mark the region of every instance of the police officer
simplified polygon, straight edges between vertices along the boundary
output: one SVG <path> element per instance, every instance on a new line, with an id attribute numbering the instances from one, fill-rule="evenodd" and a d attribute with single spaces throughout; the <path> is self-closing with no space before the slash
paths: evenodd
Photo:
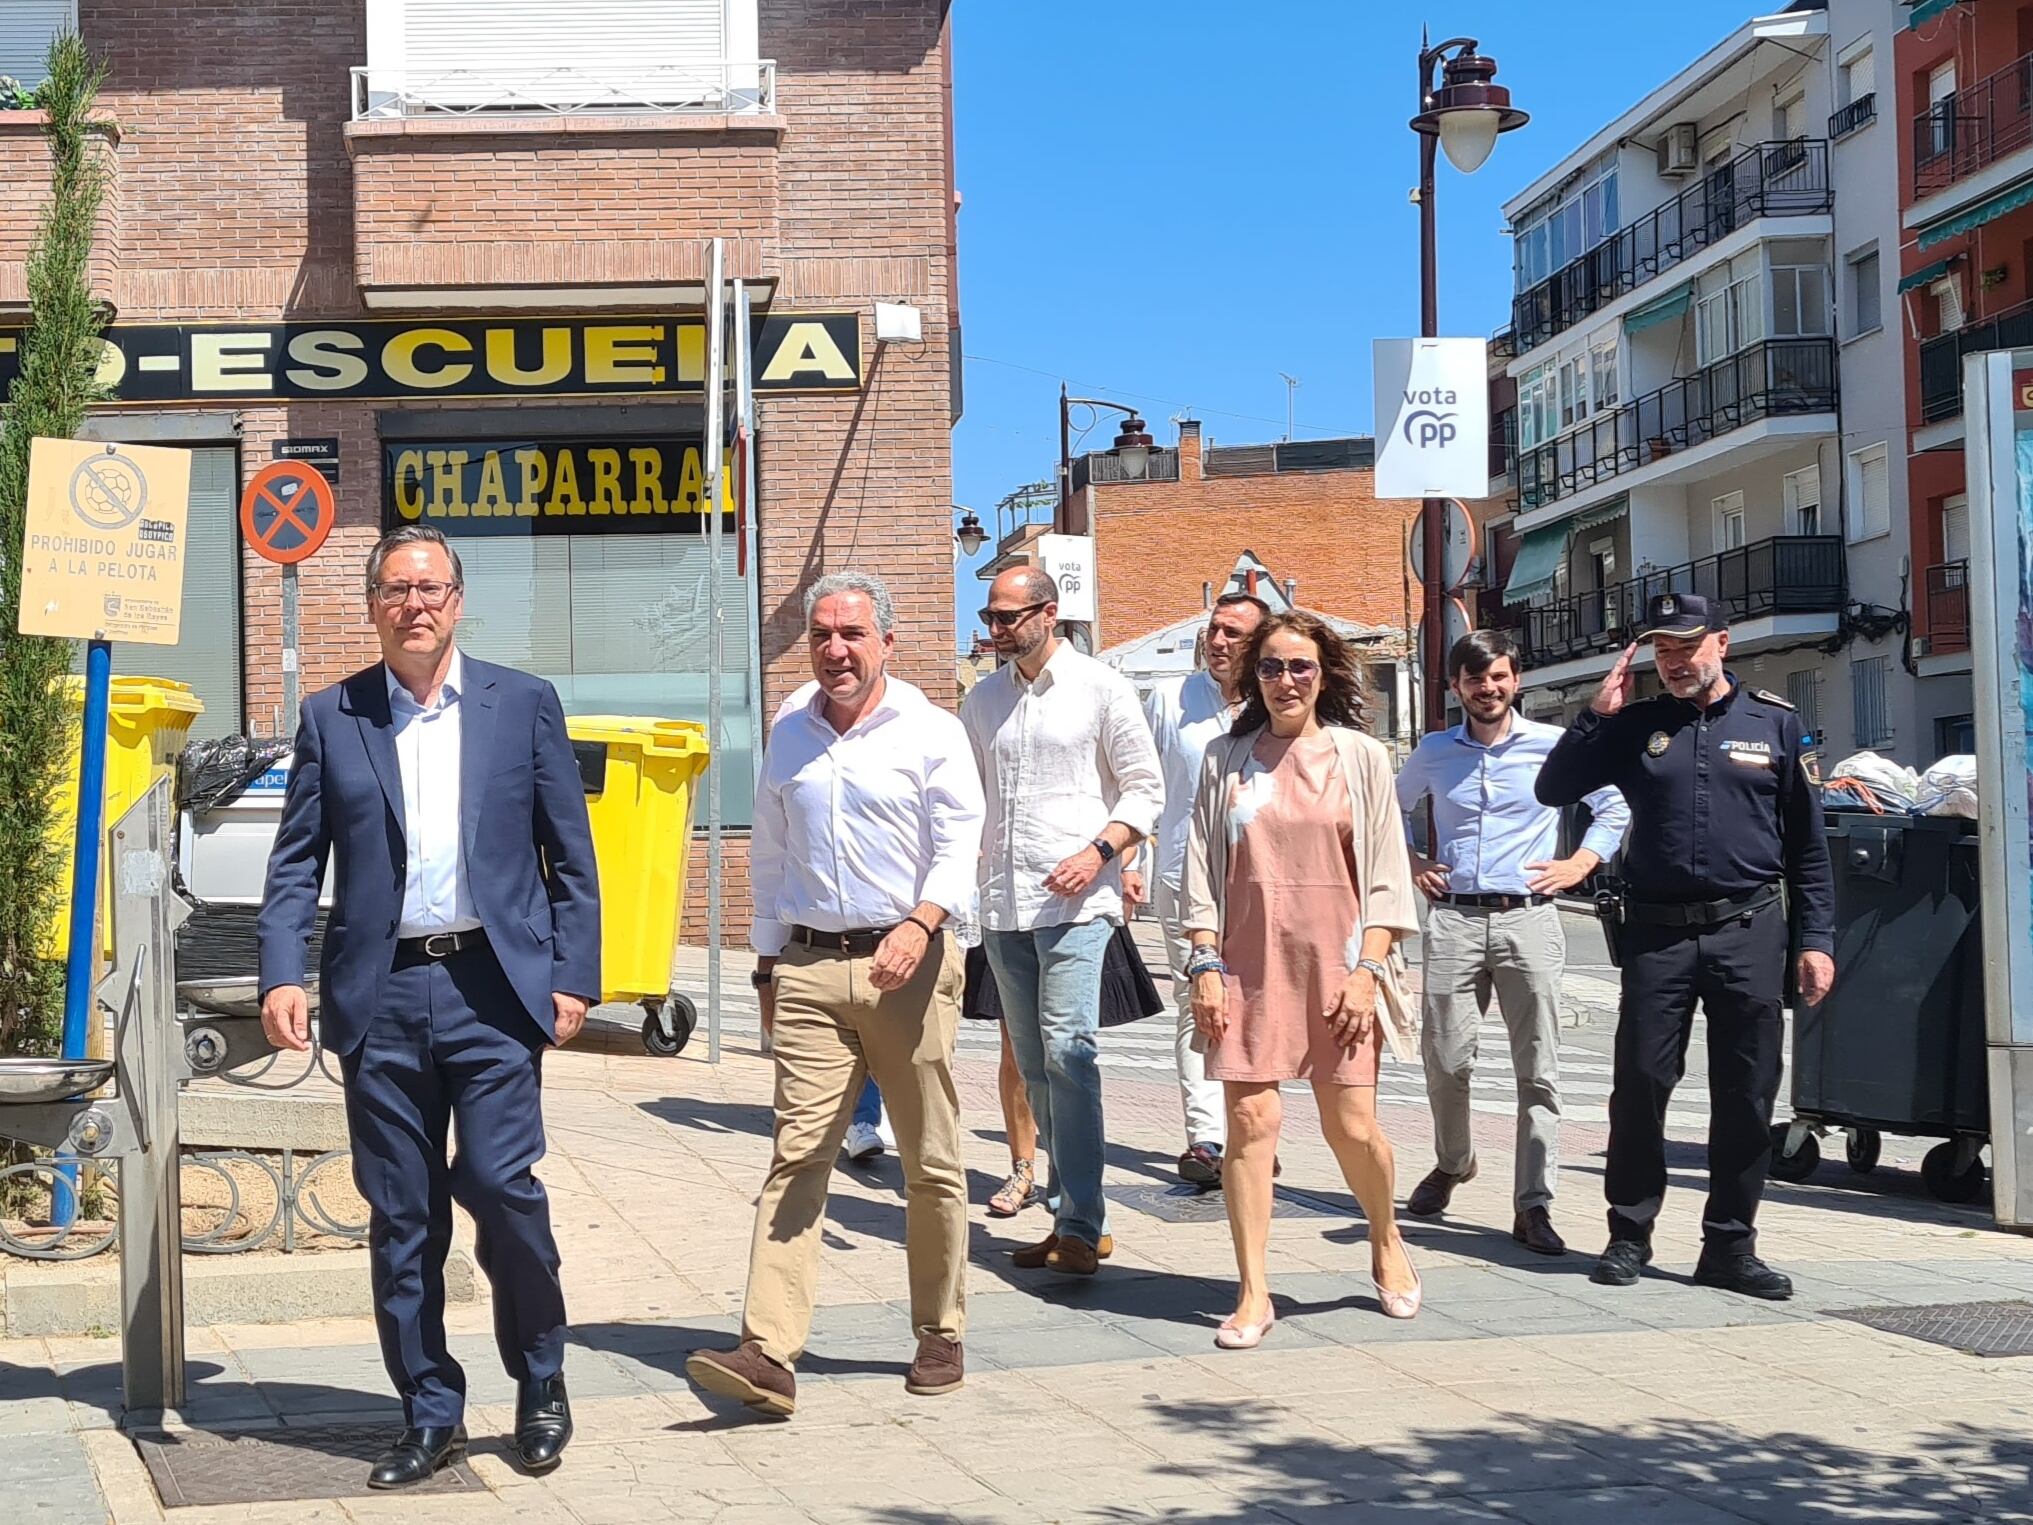
<path id="1" fill-rule="evenodd" d="M 1605 1184 L 1611 1238 L 1592 1275 L 1597 1283 L 1630 1286 L 1652 1257 L 1651 1232 L 1665 1193 L 1664 1120 L 1671 1092 L 1682 1076 L 1697 998 L 1708 1020 L 1710 1107 L 1710 1191 L 1703 1217 L 1704 1246 L 1693 1277 L 1698 1283 L 1769 1300 L 1790 1298 L 1791 1281 L 1756 1257 L 1754 1222 L 1771 1155 L 1771 1118 L 1782 1067 L 1782 995 L 1790 927 L 1781 887 L 1790 893 L 1799 942 L 1796 976 L 1800 1001 L 1818 1003 L 1833 984 L 1833 888 L 1819 799 L 1799 719 L 1784 699 L 1744 688 L 1724 667 L 1729 641 L 1722 609 L 1695 593 L 1665 593 L 1652 597 L 1637 641 L 1651 640 L 1664 694 L 1644 701 L 1633 698 L 1635 642 L 1621 653 L 1592 703 L 1551 751 L 1537 780 L 1540 801 L 1565 806 L 1606 785 L 1619 789 L 1632 811 L 1625 855 L 1626 899 L 1620 935 L 1622 982 Z"/>

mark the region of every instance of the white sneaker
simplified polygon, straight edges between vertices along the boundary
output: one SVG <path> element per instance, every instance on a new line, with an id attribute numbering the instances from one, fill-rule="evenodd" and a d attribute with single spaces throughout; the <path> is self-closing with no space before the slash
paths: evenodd
<path id="1" fill-rule="evenodd" d="M 882 1147 L 888 1149 L 894 1149 L 896 1142 L 894 1132 L 885 1106 L 881 1111 L 876 1129 L 876 1135 Z"/>
<path id="2" fill-rule="evenodd" d="M 850 1161 L 860 1162 L 884 1153 L 885 1143 L 877 1128 L 861 1123 L 855 1123 L 850 1126 L 843 1143 L 843 1152 Z"/>

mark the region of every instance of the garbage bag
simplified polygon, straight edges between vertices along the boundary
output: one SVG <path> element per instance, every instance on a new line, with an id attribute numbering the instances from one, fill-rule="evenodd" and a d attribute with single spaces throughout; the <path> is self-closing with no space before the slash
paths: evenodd
<path id="1" fill-rule="evenodd" d="M 239 797 L 257 779 L 291 752 L 291 743 L 282 739 L 265 739 L 239 735 L 189 744 L 180 755 L 177 769 L 176 808 L 199 813 L 215 809 Z"/>
<path id="2" fill-rule="evenodd" d="M 1965 753 L 1943 758 L 1928 769 L 1921 779 L 1914 806 L 1915 813 L 1934 816 L 1948 816 L 1977 819 L 1977 782 L 1976 759 Z"/>
<path id="3" fill-rule="evenodd" d="M 1855 753 L 1839 762 L 1826 776 L 1825 784 L 1831 788 L 1840 784 L 1886 810 L 1896 813 L 1911 813 L 1920 787 L 1920 777 L 1914 770 L 1893 762 L 1872 751 L 1866 750 Z"/>

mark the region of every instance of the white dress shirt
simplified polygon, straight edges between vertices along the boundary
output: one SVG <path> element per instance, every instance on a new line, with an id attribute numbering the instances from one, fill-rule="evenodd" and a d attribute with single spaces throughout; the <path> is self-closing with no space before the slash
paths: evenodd
<path id="1" fill-rule="evenodd" d="M 390 670 L 386 674 L 393 732 L 402 786 L 407 860 L 398 937 L 408 938 L 481 927 L 470 890 L 462 843 L 462 730 L 460 701 L 463 685 L 463 656 L 455 647 L 448 670 L 431 706 L 422 706 Z"/>
<path id="2" fill-rule="evenodd" d="M 1165 802 L 1157 826 L 1156 874 L 1164 886 L 1176 895 L 1182 887 L 1189 821 L 1207 747 L 1212 740 L 1229 732 L 1239 708 L 1225 700 L 1215 679 L 1204 669 L 1157 686 L 1144 706 L 1161 765 Z"/>
<path id="3" fill-rule="evenodd" d="M 802 706 L 780 710 L 764 753 L 750 847 L 751 947 L 763 957 L 782 953 L 794 925 L 833 933 L 897 926 L 922 902 L 939 906 L 962 943 L 971 940 L 984 797 L 961 722 L 907 682 L 886 675 L 883 695 L 848 732 L 835 731 L 817 688 Z"/>
<path id="4" fill-rule="evenodd" d="M 1062 640 L 1034 682 L 1025 680 L 1015 662 L 1006 663 L 971 689 L 960 710 L 988 795 L 981 856 L 982 924 L 991 931 L 1015 931 L 1121 917 L 1120 859 L 1105 866 L 1085 894 L 1069 898 L 1048 892 L 1043 882 L 1058 864 L 1088 845 L 1113 821 L 1147 837 L 1156 826 L 1165 797 L 1155 745 L 1132 686 L 1121 674 Z"/>
<path id="5" fill-rule="evenodd" d="M 1413 851 L 1425 852 L 1425 800 L 1432 799 L 1438 846 L 1433 858 L 1448 869 L 1448 894 L 1528 894 L 1528 864 L 1553 860 L 1558 854 L 1559 810 L 1539 803 L 1535 791 L 1538 773 L 1564 729 L 1513 713 L 1506 736 L 1491 746 L 1476 741 L 1463 725 L 1427 735 L 1408 758 L 1395 784 Z M 1585 796 L 1593 817 L 1581 845 L 1606 861 L 1617 851 L 1630 820 L 1629 807 L 1615 787 L 1607 787 Z"/>

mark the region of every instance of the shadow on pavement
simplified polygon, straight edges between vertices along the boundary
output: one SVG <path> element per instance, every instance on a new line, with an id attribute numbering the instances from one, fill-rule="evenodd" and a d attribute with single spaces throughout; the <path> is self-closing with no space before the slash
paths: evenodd
<path id="1" fill-rule="evenodd" d="M 748 1103 L 730 1103 L 685 1096 L 668 1096 L 638 1103 L 638 1108 L 651 1116 L 678 1127 L 723 1134 L 744 1133 L 766 1138 L 773 1136 L 774 1114 L 771 1106 Z"/>
<path id="2" fill-rule="evenodd" d="M 1522 1413 L 1497 1415 L 1470 1431 L 1389 1426 L 1389 1437 L 1363 1442 L 1360 1419 L 1345 1424 L 1354 1439 L 1295 1430 L 1292 1409 L 1256 1398 L 1230 1402 L 1160 1402 L 1144 1411 L 1177 1427 L 1177 1444 L 1153 1472 L 1186 1486 L 1153 1489 L 1145 1478 L 1124 1477 L 1124 1491 L 1148 1490 L 1133 1506 L 1097 1493 L 1083 1518 L 1119 1517 L 1202 1525 L 1265 1519 L 1307 1525 L 1360 1521 L 1752 1520 L 1969 1521 L 2001 1518 L 2033 1496 L 2033 1434 L 1964 1424 L 1941 1425 L 1892 1451 L 1826 1433 L 1751 1434 L 1726 1424 L 1605 1426 Z M 970 1509 L 870 1508 L 866 1518 L 902 1525 L 969 1524 L 989 1518 Z"/>

